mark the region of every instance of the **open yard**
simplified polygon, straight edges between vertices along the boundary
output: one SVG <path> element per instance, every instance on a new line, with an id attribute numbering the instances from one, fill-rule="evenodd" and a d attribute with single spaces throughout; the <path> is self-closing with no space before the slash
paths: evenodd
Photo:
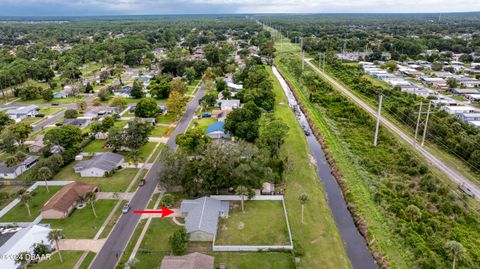
<path id="1" fill-rule="evenodd" d="M 157 125 L 153 130 L 150 135 L 152 137 L 167 137 L 174 131 L 174 127 L 167 126 L 163 125 Z"/>
<path id="2" fill-rule="evenodd" d="M 54 176 L 53 180 L 72 180 L 92 184 L 96 184 L 100 186 L 100 190 L 106 192 L 121 192 L 125 191 L 131 181 L 139 170 L 135 168 L 127 168 L 119 170 L 110 177 L 81 177 L 80 174 L 74 172 L 74 167 L 77 162 L 73 162 L 66 166 Z"/>
<path id="3" fill-rule="evenodd" d="M 163 114 L 156 117 L 156 119 L 157 123 L 164 124 L 170 124 L 174 122 L 175 122 L 175 115 L 171 113 L 166 113 L 168 114 Z"/>
<path id="4" fill-rule="evenodd" d="M 158 268 L 164 256 L 169 255 L 170 253 L 170 248 L 168 240 L 175 230 L 182 228 L 174 224 L 170 219 L 164 219 L 154 218 L 151 223 L 140 246 L 141 251 L 137 252 L 136 258 L 140 261 L 139 262 L 136 267 L 138 269 L 143 269 Z"/>
<path id="5" fill-rule="evenodd" d="M 296 269 L 294 259 L 289 253 L 273 252 L 213 252 L 211 253 L 204 253 L 215 257 L 215 266 L 219 266 L 221 263 L 226 265 L 228 269 L 247 269 L 258 268 L 267 269 L 265 268 L 274 269 Z"/>
<path id="6" fill-rule="evenodd" d="M 70 216 L 65 219 L 58 219 L 53 220 L 49 219 L 44 219 L 41 223 L 49 223 L 53 229 L 62 229 L 65 238 L 72 239 L 89 239 L 93 238 L 112 210 L 117 201 L 113 200 L 97 200 L 94 204 L 97 216 L 96 218 L 94 215 L 91 206 L 89 205 L 81 209 L 76 209 Z"/>
<path id="7" fill-rule="evenodd" d="M 109 149 L 104 148 L 106 141 L 107 140 L 93 140 L 84 147 L 83 150 L 85 152 L 92 153 L 101 152 L 112 151 Z"/>
<path id="8" fill-rule="evenodd" d="M 61 251 L 61 254 L 63 259 L 63 263 L 61 263 L 59 257 L 58 253 L 56 253 L 52 255 L 50 260 L 46 260 L 42 261 L 41 262 L 30 267 L 28 268 L 37 269 L 42 269 L 63 268 L 73 268 L 83 252 L 81 251 Z"/>
<path id="9" fill-rule="evenodd" d="M 240 202 L 231 202 L 234 207 L 230 210 L 229 217 L 220 221 L 215 244 L 218 245 L 289 245 L 289 237 L 282 203 L 279 201 L 245 201 L 245 213 L 242 212 Z"/>
<path id="10" fill-rule="evenodd" d="M 193 127 L 202 129 L 203 131 L 207 131 L 206 130 L 210 124 L 216 123 L 219 120 L 212 118 L 200 118 L 202 119 L 194 120 L 192 121 L 191 125 L 192 129 Z"/>
<path id="11" fill-rule="evenodd" d="M 21 202 L 14 207 L 6 214 L 1 218 L 0 217 L 0 222 L 29 222 L 33 220 L 40 215 L 40 211 L 43 206 L 58 190 L 62 188 L 62 186 L 49 186 L 49 192 L 47 192 L 46 187 L 40 186 L 31 192 L 32 199 L 29 203 L 30 210 L 32 216 L 30 217 L 27 210 L 25 204 Z"/>

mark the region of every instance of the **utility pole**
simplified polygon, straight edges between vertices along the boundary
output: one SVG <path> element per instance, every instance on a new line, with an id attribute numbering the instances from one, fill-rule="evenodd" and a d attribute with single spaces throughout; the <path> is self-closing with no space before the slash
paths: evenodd
<path id="1" fill-rule="evenodd" d="M 421 102 L 420 105 L 417 119 L 415 133 L 413 144 L 415 148 L 416 147 L 418 131 L 421 117 L 422 110 L 422 106 L 423 102 Z"/>
<path id="2" fill-rule="evenodd" d="M 428 106 L 426 119 L 424 129 L 421 145 L 422 148 L 424 145 L 425 140 L 427 132 L 428 123 L 430 112 L 431 105 L 431 101 L 430 101 Z"/>
<path id="3" fill-rule="evenodd" d="M 379 129 L 380 122 L 380 118 L 382 103 L 383 95 L 380 95 L 379 98 L 379 105 L 377 114 L 377 118 L 375 134 L 374 139 L 374 146 L 377 146 L 378 133 Z"/>

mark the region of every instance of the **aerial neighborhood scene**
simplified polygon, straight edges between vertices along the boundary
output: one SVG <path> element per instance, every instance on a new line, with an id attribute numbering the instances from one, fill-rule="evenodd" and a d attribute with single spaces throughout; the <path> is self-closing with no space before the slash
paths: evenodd
<path id="1" fill-rule="evenodd" d="M 0 1 L 0 269 L 348 269 L 480 269 L 480 2 L 475 0 L 385 1 L 370 0 L 256 1 L 177 0 L 167 1 L 130 0 L 126 1 L 92 0 L 64 1 L 38 0 L 12 1 Z"/>

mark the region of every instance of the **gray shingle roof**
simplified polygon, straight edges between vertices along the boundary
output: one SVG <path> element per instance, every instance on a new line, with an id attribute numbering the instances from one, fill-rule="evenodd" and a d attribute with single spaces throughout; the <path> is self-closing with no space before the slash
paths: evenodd
<path id="1" fill-rule="evenodd" d="M 0 163 L 0 173 L 3 174 L 13 173 L 19 165 L 24 165 L 28 167 L 30 166 L 38 160 L 38 157 L 34 156 L 27 156 L 27 158 L 21 163 L 15 165 L 11 167 L 8 167 L 4 164 L 6 163 Z"/>
<path id="2" fill-rule="evenodd" d="M 228 213 L 229 207 L 229 203 L 218 200 L 213 198 L 207 197 L 203 197 L 195 200 L 186 200 L 182 201 L 180 210 L 182 214 L 187 214 L 185 221 L 185 227 L 188 232 L 203 231 L 212 234 L 216 234 L 217 230 L 218 222 L 219 217 L 221 212 Z"/>
<path id="3" fill-rule="evenodd" d="M 106 171 L 110 171 L 117 167 L 118 163 L 120 163 L 124 158 L 122 155 L 114 153 L 109 152 L 105 152 L 100 154 L 95 155 L 92 159 L 83 161 L 81 161 L 76 165 L 75 166 L 75 171 L 81 171 L 88 168 L 97 168 Z"/>

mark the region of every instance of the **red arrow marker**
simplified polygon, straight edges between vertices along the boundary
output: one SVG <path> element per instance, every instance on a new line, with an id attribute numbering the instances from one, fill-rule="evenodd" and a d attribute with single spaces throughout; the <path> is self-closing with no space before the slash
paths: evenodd
<path id="1" fill-rule="evenodd" d="M 174 213 L 174 211 L 169 209 L 165 207 L 162 207 L 161 210 L 134 210 L 133 213 L 136 214 L 157 214 L 161 213 L 161 217 L 163 218 L 170 215 Z"/>

